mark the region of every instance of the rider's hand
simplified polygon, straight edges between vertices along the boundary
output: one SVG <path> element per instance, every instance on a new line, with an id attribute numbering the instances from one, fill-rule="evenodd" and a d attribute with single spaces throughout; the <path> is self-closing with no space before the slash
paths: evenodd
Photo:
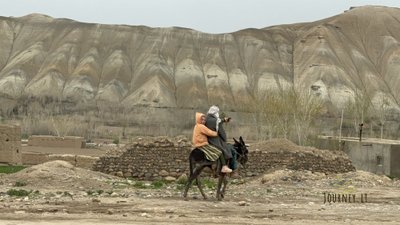
<path id="1" fill-rule="evenodd" d="M 231 118 L 232 117 L 225 117 L 224 120 L 224 122 L 230 122 Z"/>

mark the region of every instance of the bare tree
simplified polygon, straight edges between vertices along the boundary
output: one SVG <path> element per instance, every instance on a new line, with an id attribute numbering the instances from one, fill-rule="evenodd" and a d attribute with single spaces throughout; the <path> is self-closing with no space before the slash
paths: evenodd
<path id="1" fill-rule="evenodd" d="M 324 107 L 324 103 L 322 99 L 308 91 L 304 90 L 304 91 L 293 91 L 293 98 L 296 98 L 292 101 L 293 105 L 294 111 L 293 117 L 297 135 L 298 139 L 298 145 L 304 145 L 310 132 L 311 125 L 314 119 L 315 118 L 320 115 Z"/>
<path id="2" fill-rule="evenodd" d="M 247 108 L 253 111 L 253 115 L 254 119 L 257 124 L 257 128 L 258 136 L 262 138 L 269 137 L 267 138 L 277 137 L 290 138 L 294 131 L 296 132 L 297 140 L 298 144 L 304 144 L 310 132 L 310 128 L 313 120 L 317 116 L 322 112 L 323 106 L 323 102 L 319 97 L 315 96 L 310 92 L 297 91 L 293 87 L 292 89 L 280 90 L 268 90 L 259 94 Z M 267 135 L 263 132 L 266 131 Z"/>
<path id="3" fill-rule="evenodd" d="M 79 122 L 75 116 L 73 115 L 57 116 L 53 116 L 53 115 L 49 118 L 52 124 L 52 128 L 53 128 L 57 136 L 62 137 L 69 135 L 70 135 L 71 129 L 72 131 L 74 127 L 76 127 Z"/>
<path id="4" fill-rule="evenodd" d="M 381 94 L 376 104 L 373 104 L 374 108 L 374 113 L 376 116 L 379 122 L 380 130 L 380 138 L 383 139 L 384 127 L 386 120 L 390 107 L 390 101 L 388 97 L 386 95 L 382 94 Z"/>
<path id="5" fill-rule="evenodd" d="M 368 94 L 358 90 L 357 89 L 354 93 L 354 99 L 349 99 L 345 107 L 345 112 L 348 112 L 353 121 L 353 125 L 355 130 L 356 135 L 360 127 L 360 124 L 364 124 L 365 119 L 370 117 L 371 102 L 369 97 Z"/>

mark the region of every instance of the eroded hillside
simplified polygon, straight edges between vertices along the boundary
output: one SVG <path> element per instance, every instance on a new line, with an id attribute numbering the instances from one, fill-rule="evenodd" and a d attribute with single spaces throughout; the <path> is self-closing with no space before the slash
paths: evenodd
<path id="1" fill-rule="evenodd" d="M 366 6 L 352 9 L 333 17 L 311 23 L 275 26 L 262 29 L 250 29 L 224 34 L 209 34 L 183 28 L 152 28 L 139 26 L 88 24 L 65 19 L 56 19 L 43 15 L 33 14 L 18 18 L 0 18 L 0 69 L 0 92 L 3 97 L 14 99 L 26 96 L 50 96 L 71 101 L 92 102 L 98 100 L 116 102 L 128 106 L 142 105 L 146 106 L 176 108 L 204 108 L 212 104 L 218 104 L 226 109 L 232 109 L 268 89 L 286 88 L 294 85 L 306 90 L 311 90 L 334 105 L 339 106 L 359 93 L 367 93 L 372 102 L 386 95 L 394 109 L 399 109 L 400 93 L 396 90 L 400 83 L 397 70 L 400 66 L 399 54 L 400 26 L 400 9 L 374 6 Z"/>

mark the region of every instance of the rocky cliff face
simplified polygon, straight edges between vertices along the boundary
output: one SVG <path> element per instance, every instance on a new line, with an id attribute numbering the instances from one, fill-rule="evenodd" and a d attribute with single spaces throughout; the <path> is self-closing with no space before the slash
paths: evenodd
<path id="1" fill-rule="evenodd" d="M 219 104 L 222 108 L 234 110 L 243 103 L 269 89 L 282 89 L 293 86 L 314 92 L 333 105 L 340 106 L 358 93 L 366 93 L 373 103 L 384 96 L 388 98 L 393 109 L 399 110 L 400 93 L 397 89 L 400 85 L 400 9 L 374 6 L 367 6 L 352 9 L 333 17 L 311 23 L 275 26 L 262 29 L 250 29 L 224 34 L 209 34 L 183 28 L 153 28 L 137 26 L 89 24 L 65 19 L 55 19 L 47 16 L 34 14 L 18 18 L 0 17 L 0 93 L 3 98 L 16 99 L 31 96 L 39 97 L 48 96 L 74 102 L 93 102 L 98 100 L 119 103 L 126 106 L 144 106 L 168 108 L 206 108 L 212 104 Z"/>

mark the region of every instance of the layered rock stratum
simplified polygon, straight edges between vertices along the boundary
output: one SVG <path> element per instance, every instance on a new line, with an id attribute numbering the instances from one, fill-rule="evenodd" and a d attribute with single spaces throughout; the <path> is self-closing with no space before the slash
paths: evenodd
<path id="1" fill-rule="evenodd" d="M 223 108 L 232 110 L 268 89 L 282 89 L 293 86 L 299 87 L 316 93 L 332 105 L 339 106 L 359 93 L 367 93 L 372 103 L 386 95 L 393 109 L 399 109 L 400 94 L 397 90 L 400 84 L 398 72 L 400 65 L 400 9 L 380 6 L 364 6 L 350 9 L 339 15 L 315 22 L 274 26 L 261 29 L 246 29 L 231 33 L 217 34 L 210 34 L 184 28 L 153 28 L 141 26 L 89 24 L 66 19 L 57 19 L 38 14 L 33 14 L 18 18 L 10 17 L 0 17 L 0 93 L 3 98 L 12 99 L 49 96 L 74 102 L 91 102 L 99 100 L 118 103 L 127 106 L 144 106 L 168 108 L 205 108 L 212 104 L 218 104 Z"/>

